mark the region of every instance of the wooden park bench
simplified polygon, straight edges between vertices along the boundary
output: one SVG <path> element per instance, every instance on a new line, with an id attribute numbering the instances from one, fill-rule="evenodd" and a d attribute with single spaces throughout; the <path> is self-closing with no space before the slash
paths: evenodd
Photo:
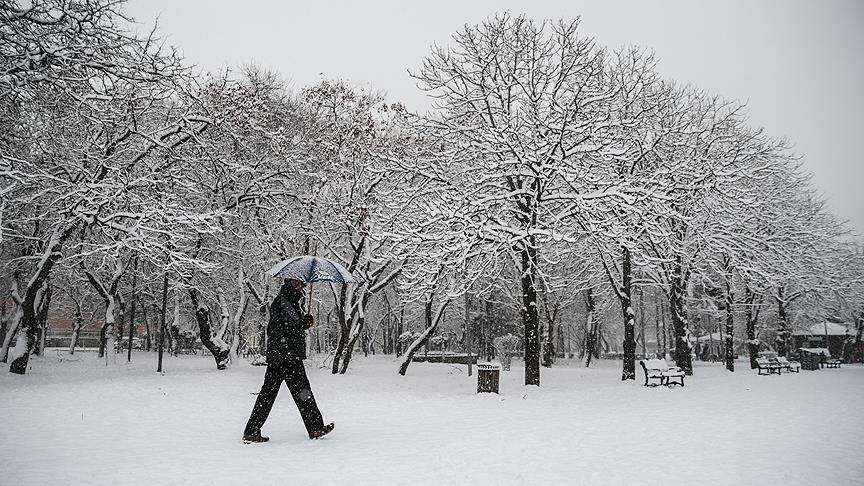
<path id="1" fill-rule="evenodd" d="M 776 358 L 778 364 L 782 370 L 786 370 L 788 372 L 793 372 L 797 373 L 801 371 L 801 366 L 800 362 L 794 361 L 790 361 L 785 357 L 780 356 Z"/>
<path id="2" fill-rule="evenodd" d="M 756 358 L 757 370 L 757 374 L 762 375 L 764 370 L 766 375 L 775 374 L 781 374 L 781 368 L 780 363 L 776 361 L 776 359 L 773 360 L 768 358 L 762 357 Z"/>
<path id="3" fill-rule="evenodd" d="M 460 353 L 452 353 L 448 352 L 444 353 L 438 351 L 425 353 L 419 352 L 412 357 L 412 362 L 446 363 L 457 364 L 469 364 L 469 359 L 472 364 L 476 364 L 477 362 L 478 355 L 474 354 Z"/>
<path id="4" fill-rule="evenodd" d="M 645 382 L 644 386 L 649 386 L 668 385 L 673 384 L 671 380 L 676 379 L 680 380 L 677 384 L 684 386 L 684 378 L 685 374 L 678 366 L 671 366 L 666 363 L 665 359 L 650 359 L 646 360 L 640 360 L 640 364 L 645 372 Z M 649 380 L 656 380 L 660 383 L 649 384 Z"/>
<path id="5" fill-rule="evenodd" d="M 827 358 L 824 363 L 826 368 L 840 368 L 841 366 L 841 361 L 838 359 Z"/>

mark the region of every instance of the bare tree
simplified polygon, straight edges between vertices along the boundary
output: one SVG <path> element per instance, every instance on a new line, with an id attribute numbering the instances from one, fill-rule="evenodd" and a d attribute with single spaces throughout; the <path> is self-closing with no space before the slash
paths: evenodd
<path id="1" fill-rule="evenodd" d="M 435 48 L 416 75 L 420 86 L 434 98 L 441 115 L 422 120 L 422 137 L 443 150 L 429 151 L 433 165 L 417 173 L 449 188 L 435 194 L 454 198 L 442 213 L 433 213 L 433 218 L 447 217 L 462 229 L 464 237 L 487 241 L 486 254 L 494 261 L 507 254 L 519 271 L 525 341 L 525 384 L 540 384 L 540 354 L 538 297 L 540 252 L 546 240 L 561 232 L 560 223 L 578 213 L 580 204 L 593 198 L 572 189 L 572 184 L 591 178 L 586 156 L 600 151 L 604 145 L 597 136 L 607 122 L 605 104 L 612 95 L 602 78 L 604 56 L 591 39 L 578 34 L 578 21 L 537 24 L 525 18 L 497 15 L 476 26 L 467 26 L 454 36 L 455 48 Z"/>
<path id="2" fill-rule="evenodd" d="M 116 347 L 117 343 L 116 328 L 116 323 L 118 308 L 120 302 L 119 287 L 129 263 L 128 259 L 118 258 L 114 263 L 114 268 L 109 280 L 105 283 L 95 272 L 82 267 L 87 280 L 102 299 L 105 306 L 103 326 L 101 332 L 104 337 L 100 346 L 100 352 L 104 349 L 106 364 L 116 364 Z"/>

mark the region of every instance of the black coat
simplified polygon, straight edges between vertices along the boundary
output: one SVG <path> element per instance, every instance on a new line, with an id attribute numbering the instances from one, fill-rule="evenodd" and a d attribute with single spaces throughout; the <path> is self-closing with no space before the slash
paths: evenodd
<path id="1" fill-rule="evenodd" d="M 304 323 L 303 315 L 298 302 L 293 304 L 280 293 L 274 300 L 270 308 L 270 318 L 267 329 L 268 338 L 266 360 L 269 365 L 283 362 L 289 359 L 306 359 L 306 337 L 305 332 L 307 327 Z"/>

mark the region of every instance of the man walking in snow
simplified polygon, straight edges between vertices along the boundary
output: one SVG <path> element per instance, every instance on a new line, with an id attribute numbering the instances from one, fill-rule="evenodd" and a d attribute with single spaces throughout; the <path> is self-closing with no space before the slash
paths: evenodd
<path id="1" fill-rule="evenodd" d="M 243 434 L 243 443 L 265 442 L 270 439 L 261 435 L 261 429 L 269 414 L 283 381 L 286 383 L 301 415 L 310 439 L 320 438 L 332 431 L 334 427 L 333 422 L 325 425 L 310 387 L 303 362 L 306 357 L 306 342 L 305 331 L 313 325 L 312 315 L 302 313 L 300 305 L 305 283 L 299 280 L 287 279 L 270 307 L 270 318 L 267 328 L 268 335 L 266 357 L 267 366 L 263 384 Z"/>

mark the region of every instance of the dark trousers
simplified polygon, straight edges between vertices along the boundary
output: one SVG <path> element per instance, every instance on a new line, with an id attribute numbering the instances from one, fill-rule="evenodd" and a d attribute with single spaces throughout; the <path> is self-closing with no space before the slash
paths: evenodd
<path id="1" fill-rule="evenodd" d="M 286 383 L 299 411 L 308 433 L 323 428 L 323 419 L 311 390 L 302 359 L 289 359 L 279 363 L 268 364 L 266 370 L 263 384 L 243 434 L 248 435 L 258 433 L 268 417 L 283 381 Z"/>

